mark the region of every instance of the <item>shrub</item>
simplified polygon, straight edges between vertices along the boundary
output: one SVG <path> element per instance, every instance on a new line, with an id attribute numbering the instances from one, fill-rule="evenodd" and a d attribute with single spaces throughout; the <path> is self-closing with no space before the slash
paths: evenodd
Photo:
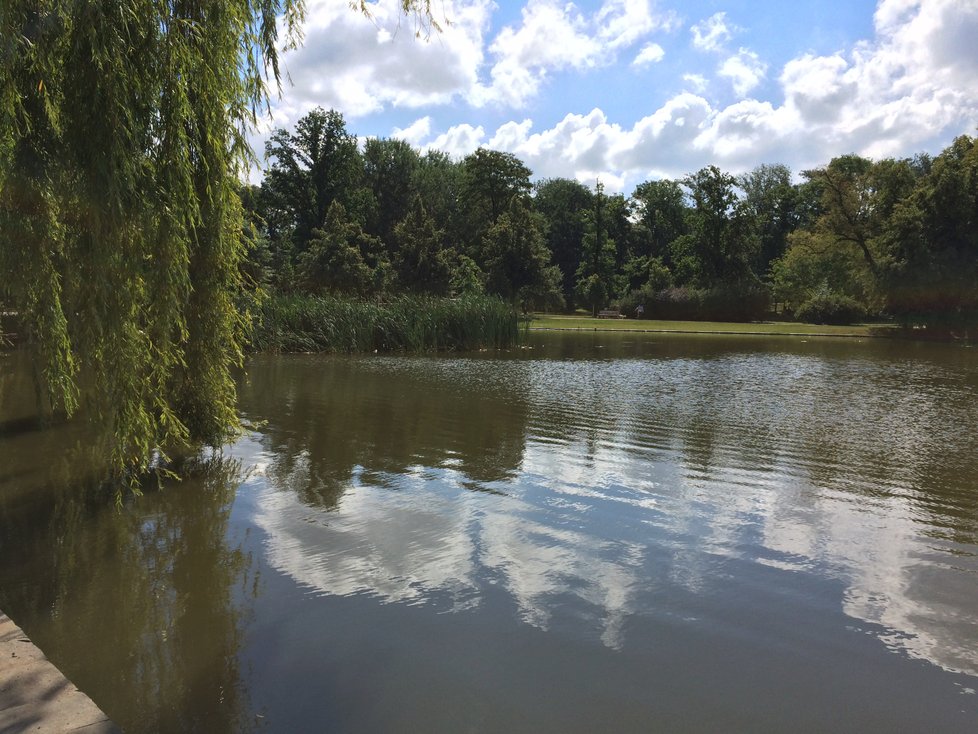
<path id="1" fill-rule="evenodd" d="M 765 289 L 751 285 L 743 288 L 694 289 L 677 287 L 654 291 L 647 287 L 633 291 L 621 300 L 622 313 L 633 318 L 638 304 L 645 305 L 644 319 L 705 321 L 734 321 L 745 322 L 763 319 L 769 307 L 769 297 Z"/>
<path id="2" fill-rule="evenodd" d="M 795 319 L 807 323 L 841 325 L 850 324 L 864 320 L 867 314 L 864 306 L 853 298 L 843 294 L 820 289 L 795 310 Z"/>

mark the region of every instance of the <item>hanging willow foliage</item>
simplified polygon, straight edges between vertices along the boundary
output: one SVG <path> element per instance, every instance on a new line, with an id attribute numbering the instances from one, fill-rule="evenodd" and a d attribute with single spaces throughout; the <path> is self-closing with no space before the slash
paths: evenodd
<path id="1" fill-rule="evenodd" d="M 237 426 L 232 368 L 239 363 L 246 316 L 237 307 L 243 251 L 238 180 L 252 158 L 245 135 L 267 102 L 266 82 L 279 80 L 276 45 L 298 42 L 304 0 L 4 0 L 0 5 L 0 308 L 16 311 L 34 366 L 39 401 L 49 410 L 71 414 L 81 405 L 114 434 L 112 464 L 116 474 L 134 476 L 147 467 L 155 450 L 224 441 Z M 430 19 L 427 2 L 402 1 L 402 9 Z"/>

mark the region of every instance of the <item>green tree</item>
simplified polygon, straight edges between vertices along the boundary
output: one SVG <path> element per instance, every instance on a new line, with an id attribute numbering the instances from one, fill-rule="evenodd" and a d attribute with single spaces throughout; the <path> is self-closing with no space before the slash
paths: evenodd
<path id="1" fill-rule="evenodd" d="M 620 271 L 628 260 L 640 249 L 641 245 L 636 240 L 636 232 L 632 221 L 634 214 L 631 200 L 620 193 L 606 196 L 603 211 L 604 226 L 608 236 L 615 244 L 615 263 L 616 271 Z"/>
<path id="2" fill-rule="evenodd" d="M 743 212 L 747 220 L 748 234 L 754 241 L 751 247 L 753 254 L 751 266 L 754 273 L 760 277 L 767 277 L 771 263 L 782 255 L 787 247 L 788 235 L 797 228 L 799 220 L 797 208 L 798 190 L 792 185 L 790 169 L 785 165 L 760 165 L 750 172 L 738 178 L 737 184 L 743 192 Z"/>
<path id="3" fill-rule="evenodd" d="M 546 230 L 546 241 L 554 263 L 561 271 L 561 290 L 567 306 L 573 304 L 577 270 L 580 264 L 588 212 L 593 206 L 593 193 L 585 186 L 577 181 L 561 178 L 543 180 L 535 186 L 534 209 L 543 216 Z"/>
<path id="4" fill-rule="evenodd" d="M 752 279 L 749 263 L 751 254 L 746 228 L 746 220 L 735 191 L 736 179 L 714 166 L 709 166 L 684 178 L 683 184 L 687 189 L 693 205 L 688 215 L 689 232 L 671 243 L 672 257 L 679 280 L 698 287 L 711 287 L 744 283 Z"/>
<path id="5" fill-rule="evenodd" d="M 971 333 L 978 328 L 978 139 L 961 135 L 925 168 L 915 169 L 921 174 L 911 194 L 894 204 L 880 238 L 880 278 L 889 311 L 907 325 L 916 324 Z"/>
<path id="6" fill-rule="evenodd" d="M 203 442 L 219 444 L 237 427 L 232 367 L 239 363 L 247 315 L 239 310 L 244 245 L 238 180 L 251 157 L 245 134 L 266 99 L 266 79 L 278 80 L 279 29 L 285 29 L 287 44 L 297 41 L 303 0 L 214 0 L 204 3 L 121 0 L 100 3 L 59 0 L 4 0 L 0 7 L 0 279 L 5 298 L 17 312 L 34 363 L 39 399 L 50 408 L 72 413 L 80 402 L 115 435 L 111 461 L 117 474 L 149 467 L 155 449 Z M 404 1 L 403 6 L 425 15 L 429 3 Z M 86 390 L 79 388 L 82 365 L 86 374 Z"/>
<path id="7" fill-rule="evenodd" d="M 461 234 L 468 253 L 484 268 L 487 259 L 483 247 L 483 239 L 502 214 L 508 209 L 513 199 L 527 199 L 531 190 L 530 178 L 531 172 L 517 157 L 509 153 L 480 148 L 462 160 L 463 174 L 461 196 L 462 215 L 465 229 Z"/>
<path id="8" fill-rule="evenodd" d="M 829 290 L 858 298 L 872 311 L 879 311 L 885 299 L 881 259 L 884 255 L 882 237 L 897 206 L 913 191 L 917 174 L 910 161 L 889 159 L 877 162 L 855 155 L 846 155 L 833 159 L 826 167 L 804 172 L 804 176 L 815 186 L 821 197 L 817 214 L 810 228 L 817 255 L 826 262 L 819 268 L 836 267 L 839 262 L 851 262 L 851 274 L 837 283 L 828 282 Z M 851 281 L 862 283 L 862 294 L 852 293 Z"/>
<path id="9" fill-rule="evenodd" d="M 539 292 L 546 291 L 545 286 L 556 288 L 560 285 L 548 271 L 550 256 L 542 233 L 543 225 L 539 215 L 531 211 L 523 201 L 515 197 L 510 200 L 508 209 L 501 214 L 485 236 L 484 248 L 486 264 L 488 292 L 497 294 L 513 302 L 526 296 L 530 291 Z"/>
<path id="10" fill-rule="evenodd" d="M 363 154 L 364 184 L 371 194 L 374 204 L 373 212 L 366 226 L 367 231 L 380 238 L 390 251 L 396 248 L 395 228 L 408 214 L 412 209 L 415 196 L 416 176 L 419 160 L 418 152 L 405 141 L 394 139 L 383 139 L 369 138 L 365 144 Z"/>
<path id="11" fill-rule="evenodd" d="M 461 162 L 453 161 L 449 155 L 441 151 L 430 150 L 421 157 L 415 170 L 413 186 L 424 203 L 427 212 L 433 219 L 438 230 L 443 233 L 442 245 L 455 247 L 463 241 L 465 231 L 461 213 L 460 203 L 463 189 L 464 169 Z"/>
<path id="12" fill-rule="evenodd" d="M 153 448 L 199 441 L 219 443 L 236 424 L 231 367 L 239 361 L 244 319 L 236 304 L 243 248 L 237 178 L 247 159 L 246 130 L 264 97 L 265 61 L 277 76 L 278 15 L 285 11 L 285 27 L 293 38 L 303 3 L 266 0 L 216 2 L 213 6 L 131 0 L 108 3 L 6 0 L 0 11 L 0 130 L 5 130 L 0 157 L 0 277 L 21 320 L 37 370 L 40 397 L 50 407 L 71 413 L 80 401 L 116 434 L 112 460 L 117 472 L 147 466 Z M 81 393 L 77 376 L 83 364 L 92 388 Z"/>
<path id="13" fill-rule="evenodd" d="M 414 292 L 422 292 L 437 295 L 448 295 L 452 273 L 452 264 L 450 256 L 441 246 L 442 234 L 435 227 L 434 221 L 427 213 L 420 197 L 416 195 L 412 208 L 402 222 L 397 224 L 394 231 L 394 236 L 399 248 L 395 255 L 395 266 L 398 284 L 401 289 Z"/>
<path id="14" fill-rule="evenodd" d="M 378 239 L 366 234 L 358 223 L 350 221 L 342 204 L 334 200 L 329 209 L 322 229 L 313 231 L 308 247 L 299 257 L 298 270 L 304 289 L 312 293 L 328 292 L 341 294 L 361 296 L 383 289 L 389 276 L 389 267 L 382 253 L 382 246 Z"/>
<path id="15" fill-rule="evenodd" d="M 638 185 L 632 196 L 638 223 L 643 230 L 636 240 L 641 244 L 635 254 L 660 258 L 667 266 L 670 261 L 670 244 L 687 231 L 686 219 L 687 207 L 683 190 L 678 182 L 666 179 L 656 181 L 648 181 Z"/>
<path id="16" fill-rule="evenodd" d="M 338 112 L 317 107 L 298 121 L 293 132 L 283 129 L 276 130 L 266 144 L 265 155 L 271 162 L 262 184 L 268 205 L 291 230 L 285 233 L 296 252 L 301 254 L 307 247 L 314 229 L 322 227 L 328 210 L 335 200 L 350 210 L 363 175 L 363 164 L 355 137 L 348 132 L 342 115 Z"/>
<path id="17" fill-rule="evenodd" d="M 629 293 L 639 289 L 652 293 L 671 287 L 673 283 L 672 274 L 659 257 L 640 255 L 632 258 L 625 263 L 622 274 L 624 281 L 624 292 Z"/>
<path id="18" fill-rule="evenodd" d="M 600 308 L 607 305 L 612 296 L 617 292 L 616 281 L 616 256 L 617 252 L 615 242 L 608 237 L 605 218 L 605 211 L 607 200 L 603 192 L 603 186 L 599 181 L 595 190 L 593 210 L 589 214 L 583 244 L 583 253 L 576 275 L 576 294 L 579 300 L 590 307 L 594 316 Z"/>
<path id="19" fill-rule="evenodd" d="M 465 255 L 458 255 L 450 280 L 450 293 L 454 296 L 484 294 L 486 275 L 473 260 Z"/>
<path id="20" fill-rule="evenodd" d="M 850 154 L 833 159 L 828 165 L 822 168 L 804 172 L 805 178 L 817 183 L 821 192 L 821 212 L 814 225 L 814 230 L 829 237 L 840 247 L 853 247 L 859 252 L 874 277 L 879 275 L 878 239 L 896 204 L 909 195 L 914 186 L 915 174 L 910 162 L 889 159 L 875 163 L 871 160 Z"/>
<path id="21" fill-rule="evenodd" d="M 787 248 L 784 254 L 773 262 L 770 269 L 772 293 L 775 302 L 784 306 L 787 311 L 793 312 L 817 293 L 824 290 L 851 298 L 862 304 L 868 303 L 875 283 L 861 255 L 854 248 L 840 248 L 826 235 L 806 230 L 800 230 L 789 235 Z"/>

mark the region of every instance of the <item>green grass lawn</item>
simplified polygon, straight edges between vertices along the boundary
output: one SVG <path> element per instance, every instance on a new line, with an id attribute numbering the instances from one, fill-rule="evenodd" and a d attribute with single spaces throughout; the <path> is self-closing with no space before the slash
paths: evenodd
<path id="1" fill-rule="evenodd" d="M 869 337 L 884 336 L 894 328 L 886 324 L 865 324 L 845 326 L 820 325 L 790 322 L 758 322 L 754 323 L 615 319 L 600 319 L 579 315 L 568 315 L 534 314 L 529 323 L 529 329 L 574 329 L 607 331 L 620 330 L 631 330 L 657 332 L 715 333 L 734 334 L 784 334 L 810 336 L 848 336 Z"/>

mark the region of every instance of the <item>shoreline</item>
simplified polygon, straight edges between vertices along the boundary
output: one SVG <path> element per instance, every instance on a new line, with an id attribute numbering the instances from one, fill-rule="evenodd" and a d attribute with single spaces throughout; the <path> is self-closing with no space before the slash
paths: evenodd
<path id="1" fill-rule="evenodd" d="M 711 330 L 652 328 L 608 328 L 580 326 L 567 327 L 551 326 L 528 326 L 528 331 L 569 331 L 613 333 L 642 333 L 687 334 L 749 336 L 779 336 L 829 338 L 870 339 L 891 339 L 900 337 L 882 334 L 861 334 L 817 332 L 763 331 Z"/>
<path id="2" fill-rule="evenodd" d="M 6 614 L 0 611 L 0 731 L 83 732 L 87 734 L 121 734 L 121 729 L 83 692 L 68 679 Z"/>

